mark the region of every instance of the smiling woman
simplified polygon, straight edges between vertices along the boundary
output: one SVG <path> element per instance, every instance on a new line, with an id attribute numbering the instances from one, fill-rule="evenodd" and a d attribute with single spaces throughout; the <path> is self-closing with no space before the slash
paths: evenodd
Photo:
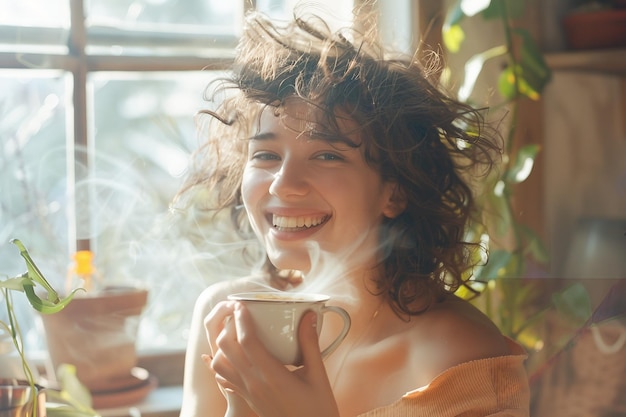
<path id="1" fill-rule="evenodd" d="M 349 28 L 333 31 L 319 15 L 297 10 L 293 20 L 280 22 L 258 13 L 249 13 L 231 74 L 218 85 L 232 94 L 217 109 L 204 112 L 211 118 L 206 141 L 200 148 L 178 204 L 195 204 L 188 196 L 209 195 L 213 198 L 203 208 L 209 212 L 229 213 L 242 234 L 253 232 L 263 247 L 266 264 L 239 279 L 216 284 L 203 291 L 196 304 L 187 353 L 182 416 L 236 417 L 462 415 L 528 416 L 528 383 L 523 364 L 525 356 L 520 346 L 503 336 L 491 321 L 470 304 L 453 295 L 465 283 L 466 272 L 475 266 L 471 253 L 481 248 L 464 240 L 465 229 L 477 213 L 469 178 L 489 171 L 499 150 L 499 140 L 485 124 L 480 112 L 441 93 L 436 78 L 415 59 L 400 56 L 382 48 L 373 28 L 359 21 Z M 229 296 L 235 292 L 266 291 L 323 293 L 350 315 L 351 327 L 345 339 L 331 355 L 324 357 L 319 346 L 328 346 L 341 331 L 342 321 L 329 317 L 323 327 L 312 311 L 299 321 L 298 340 L 302 354 L 302 366 L 287 367 L 263 345 L 256 312 Z"/>

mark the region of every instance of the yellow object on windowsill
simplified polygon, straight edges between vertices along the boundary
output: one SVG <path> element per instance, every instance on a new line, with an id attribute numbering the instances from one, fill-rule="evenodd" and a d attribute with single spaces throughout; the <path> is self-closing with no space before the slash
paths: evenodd
<path id="1" fill-rule="evenodd" d="M 81 250 L 76 252 L 73 256 L 74 263 L 70 266 L 66 282 L 66 291 L 70 291 L 74 288 L 81 287 L 85 289 L 88 293 L 92 291 L 94 287 L 94 281 L 96 281 L 98 276 L 97 271 L 93 264 L 94 255 L 92 251 L 88 250 Z"/>

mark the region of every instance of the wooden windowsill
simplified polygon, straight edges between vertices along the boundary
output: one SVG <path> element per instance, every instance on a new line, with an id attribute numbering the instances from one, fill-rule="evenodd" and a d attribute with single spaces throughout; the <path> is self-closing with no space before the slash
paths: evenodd
<path id="1" fill-rule="evenodd" d="M 178 417 L 179 415 L 182 403 L 182 385 L 158 387 L 149 394 L 144 400 L 137 404 L 129 406 L 115 408 L 96 410 L 104 417 Z"/>
<path id="2" fill-rule="evenodd" d="M 183 373 L 185 354 L 185 350 L 173 350 L 167 351 L 156 350 L 152 351 L 138 351 L 138 366 L 147 370 L 156 380 L 157 386 L 141 402 L 121 407 L 102 409 L 96 410 L 104 417 L 178 417 L 182 403 L 182 393 Z M 45 352 L 37 352 L 29 360 L 36 365 L 40 375 L 44 375 L 49 371 L 47 364 L 47 357 Z"/>

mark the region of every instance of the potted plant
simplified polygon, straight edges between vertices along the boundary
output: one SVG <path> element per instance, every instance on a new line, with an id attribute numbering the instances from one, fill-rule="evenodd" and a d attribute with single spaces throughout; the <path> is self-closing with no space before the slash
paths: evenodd
<path id="1" fill-rule="evenodd" d="M 578 50 L 622 47 L 626 46 L 626 1 L 622 0 L 577 0 L 570 11 L 566 14 L 562 21 L 566 39 L 569 47 Z"/>
<path id="2" fill-rule="evenodd" d="M 148 290 L 132 286 L 105 286 L 93 264 L 93 255 L 91 251 L 84 250 L 75 253 L 74 262 L 68 274 L 67 289 L 79 284 L 87 290 L 77 295 L 71 304 L 55 315 L 42 315 L 50 359 L 55 369 L 64 363 L 75 366 L 78 379 L 90 390 L 95 408 L 107 408 L 120 406 L 135 402 L 145 396 L 154 386 L 155 380 L 141 370 L 137 369 L 136 339 L 141 314 L 147 302 Z"/>
<path id="3" fill-rule="evenodd" d="M 64 388 L 60 391 L 46 389 L 38 383 L 33 370 L 27 360 L 25 355 L 19 323 L 13 304 L 12 293 L 17 292 L 24 293 L 30 304 L 35 310 L 44 315 L 50 315 L 58 313 L 64 309 L 81 289 L 77 288 L 70 291 L 66 297 L 61 298 L 58 293 L 49 283 L 42 274 L 30 256 L 25 246 L 18 239 L 10 241 L 17 246 L 26 264 L 27 271 L 19 275 L 0 280 L 0 288 L 6 307 L 7 317 L 6 321 L 0 320 L 0 334 L 8 335 L 18 356 L 20 366 L 9 369 L 6 365 L 2 372 L 13 372 L 12 378 L 6 378 L 0 381 L 0 414 L 5 415 L 31 417 L 53 416 L 62 413 L 72 412 L 76 416 L 94 416 L 98 415 L 90 408 L 89 399 L 80 393 L 80 383 L 73 377 L 71 368 L 64 373 L 64 386 L 74 386 L 69 391 Z M 55 411 L 46 413 L 47 397 L 55 400 Z M 42 289 L 45 293 L 44 297 L 38 294 L 36 289 Z M 8 351 L 3 355 L 10 355 Z"/>

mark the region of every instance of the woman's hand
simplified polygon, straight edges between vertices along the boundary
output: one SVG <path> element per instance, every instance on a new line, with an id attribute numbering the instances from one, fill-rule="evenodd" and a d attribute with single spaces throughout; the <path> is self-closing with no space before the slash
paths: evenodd
<path id="1" fill-rule="evenodd" d="M 217 345 L 216 339 L 224 330 L 225 325 L 229 324 L 234 327 L 231 320 L 234 310 L 234 302 L 230 301 L 229 302 L 223 301 L 216 305 L 216 306 L 205 319 L 205 326 L 211 351 L 211 355 L 203 355 L 202 359 L 211 371 L 215 374 L 213 370 L 212 363 L 213 357 L 217 356 L 219 349 Z M 224 417 L 258 417 L 251 409 L 246 400 L 229 389 L 225 389 L 218 384 L 222 393 L 225 397 L 227 401 L 227 408 Z"/>
<path id="2" fill-rule="evenodd" d="M 248 312 L 242 304 L 237 302 L 225 302 L 217 305 L 207 318 L 206 324 L 213 355 L 211 366 L 215 372 L 217 381 L 225 390 L 233 392 L 245 400 L 252 409 L 261 417 L 316 417 L 323 416 L 328 417 L 339 416 L 338 410 L 320 353 L 316 326 L 317 320 L 315 312 L 307 312 L 301 321 L 298 334 L 303 357 L 303 366 L 291 372 L 267 351 L 256 336 L 254 325 Z"/>

